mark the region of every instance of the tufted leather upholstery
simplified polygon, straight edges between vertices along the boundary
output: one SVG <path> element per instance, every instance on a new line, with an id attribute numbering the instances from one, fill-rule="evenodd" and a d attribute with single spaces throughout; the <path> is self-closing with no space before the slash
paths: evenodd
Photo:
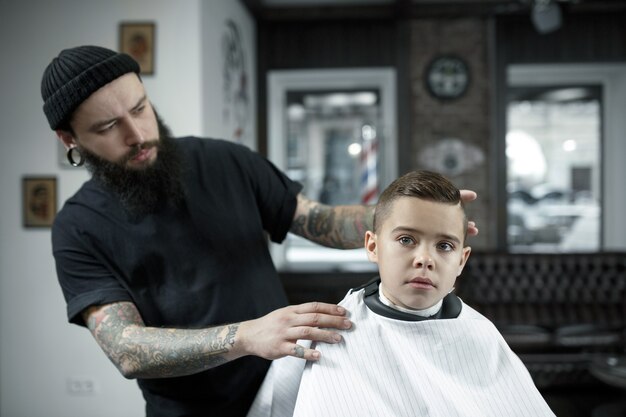
<path id="1" fill-rule="evenodd" d="M 595 381 L 587 371 L 589 360 L 599 355 L 625 351 L 626 307 L 626 253 L 548 254 L 511 254 L 478 252 L 471 255 L 463 273 L 457 282 L 457 293 L 463 300 L 493 321 L 510 345 L 520 356 L 531 372 L 538 386 L 579 383 Z"/>

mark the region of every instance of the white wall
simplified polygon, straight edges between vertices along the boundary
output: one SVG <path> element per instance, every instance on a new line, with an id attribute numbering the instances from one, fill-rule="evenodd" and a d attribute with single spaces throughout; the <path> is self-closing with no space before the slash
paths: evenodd
<path id="1" fill-rule="evenodd" d="M 203 41 L 202 46 L 204 86 L 203 85 L 204 115 L 204 127 L 208 136 L 223 138 L 240 142 L 253 149 L 257 149 L 256 136 L 256 39 L 255 22 L 247 11 L 239 2 L 228 0 L 212 0 L 201 3 L 201 13 L 203 24 L 201 28 Z M 233 21 L 238 29 L 241 36 L 239 45 L 243 51 L 244 70 L 247 81 L 245 91 L 247 98 L 247 104 L 244 109 L 241 105 L 236 109 L 231 104 L 237 91 L 224 92 L 224 69 L 223 44 L 227 20 Z M 244 114 L 242 126 L 238 126 L 233 113 L 236 110 Z M 235 87 L 241 74 L 230 69 Z M 236 127 L 241 127 L 243 131 L 241 137 L 235 138 L 233 132 Z"/>
<path id="2" fill-rule="evenodd" d="M 150 98 L 176 135 L 207 134 L 204 117 L 203 83 L 211 82 L 203 72 L 201 20 L 208 16 L 208 9 L 224 7 L 225 0 L 207 0 L 204 10 L 202 0 L 116 0 L 98 1 L 76 0 L 0 0 L 0 191 L 0 330 L 0 417 L 55 417 L 102 416 L 131 417 L 144 415 L 144 403 L 135 381 L 126 381 L 104 355 L 86 330 L 67 323 L 64 300 L 57 282 L 51 250 L 49 229 L 23 229 L 21 210 L 21 178 L 25 175 L 51 175 L 57 177 L 59 205 L 75 192 L 88 175 L 84 169 L 61 168 L 58 163 L 57 142 L 43 114 L 40 93 L 40 80 L 44 68 L 61 49 L 82 44 L 94 44 L 118 49 L 118 22 L 125 20 L 147 20 L 156 22 L 156 52 L 155 75 L 142 77 Z M 96 390 L 94 395 L 68 395 L 67 378 L 94 381 Z"/>

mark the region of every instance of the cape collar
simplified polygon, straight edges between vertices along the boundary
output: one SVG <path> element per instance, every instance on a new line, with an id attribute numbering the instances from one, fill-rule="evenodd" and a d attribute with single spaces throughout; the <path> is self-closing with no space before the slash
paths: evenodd
<path id="1" fill-rule="evenodd" d="M 419 316 L 397 310 L 386 305 L 381 302 L 378 294 L 380 281 L 380 277 L 377 277 L 360 287 L 355 288 L 350 292 L 353 292 L 364 289 L 364 301 L 367 307 L 373 312 L 381 316 L 393 319 L 405 321 L 417 321 L 437 319 L 448 319 L 457 318 L 461 312 L 462 306 L 460 299 L 454 294 L 450 293 L 444 297 L 441 309 L 434 315 L 427 317 Z"/>

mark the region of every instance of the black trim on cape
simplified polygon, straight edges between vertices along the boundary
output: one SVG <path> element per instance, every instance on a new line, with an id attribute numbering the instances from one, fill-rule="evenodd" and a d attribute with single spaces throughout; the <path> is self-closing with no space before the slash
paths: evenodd
<path id="1" fill-rule="evenodd" d="M 359 287 L 352 289 L 350 293 L 364 289 L 364 301 L 367 307 L 373 312 L 381 316 L 393 319 L 405 321 L 417 321 L 437 319 L 448 319 L 457 318 L 461 312 L 462 306 L 461 300 L 454 294 L 450 293 L 444 297 L 441 309 L 435 314 L 429 317 L 425 317 L 403 312 L 392 308 L 382 303 L 378 294 L 379 291 L 380 277 L 376 277 L 367 283 Z"/>

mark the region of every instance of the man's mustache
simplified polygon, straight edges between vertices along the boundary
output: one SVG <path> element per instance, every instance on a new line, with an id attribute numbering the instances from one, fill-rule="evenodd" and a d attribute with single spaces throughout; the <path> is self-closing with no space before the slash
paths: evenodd
<path id="1" fill-rule="evenodd" d="M 122 165 L 126 163 L 137 156 L 142 150 L 144 150 L 159 146 L 159 142 L 158 138 L 153 140 L 149 140 L 135 146 L 129 151 L 127 155 L 122 158 L 119 162 Z"/>

